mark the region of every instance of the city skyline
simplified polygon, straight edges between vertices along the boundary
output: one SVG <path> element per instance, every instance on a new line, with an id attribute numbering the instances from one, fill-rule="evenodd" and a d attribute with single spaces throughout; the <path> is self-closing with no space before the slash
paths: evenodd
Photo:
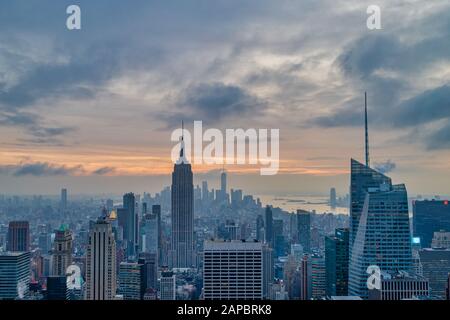
<path id="1" fill-rule="evenodd" d="M 49 1 L 27 3 L 32 9 L 24 11 L 22 1 L 1 4 L 2 49 L 0 63 L 4 71 L 0 79 L 0 194 L 56 194 L 63 185 L 74 194 L 123 193 L 127 191 L 156 192 L 169 184 L 172 165 L 170 133 L 183 119 L 190 130 L 194 120 L 203 120 L 206 127 L 225 128 L 270 128 L 280 126 L 280 171 L 275 177 L 260 177 L 255 166 L 226 166 L 230 186 L 238 186 L 252 194 L 327 194 L 330 187 L 335 187 L 339 195 L 347 193 L 349 180 L 348 158 L 364 159 L 364 91 L 368 91 L 368 105 L 372 167 L 388 171 L 391 178 L 406 183 L 410 195 L 447 195 L 450 177 L 449 126 L 450 74 L 447 21 L 450 5 L 444 0 L 425 5 L 418 2 L 381 1 L 383 30 L 368 30 L 365 25 L 368 1 L 332 1 L 295 2 L 287 1 L 218 1 L 198 7 L 179 2 L 165 4 L 149 1 L 138 1 L 132 6 L 117 1 L 80 1 L 83 22 L 81 30 L 72 32 L 65 28 L 67 1 L 55 5 Z M 221 166 L 200 166 L 193 164 L 196 185 L 209 177 L 215 177 Z"/>

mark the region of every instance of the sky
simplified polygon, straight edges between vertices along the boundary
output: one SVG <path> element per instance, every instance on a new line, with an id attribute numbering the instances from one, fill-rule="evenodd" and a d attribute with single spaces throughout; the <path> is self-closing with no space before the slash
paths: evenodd
<path id="1" fill-rule="evenodd" d="M 393 178 L 394 183 L 405 183 L 410 194 L 450 194 L 450 4 L 447 0 L 370 0 L 195 0 L 147 1 L 101 0 L 90 1 L 6 0 L 0 2 L 0 194 L 57 194 L 62 187 L 67 187 L 71 193 L 93 193 L 156 192 L 169 183 L 173 164 L 169 156 L 175 144 L 169 137 L 184 119 L 186 129 L 192 130 L 194 120 L 202 120 L 204 128 L 255 128 L 280 129 L 280 170 L 276 176 L 262 176 L 251 166 L 228 165 L 230 186 L 258 194 L 327 194 L 330 187 L 336 187 L 339 194 L 348 192 L 350 157 L 364 161 L 364 91 L 368 91 L 368 103 L 371 164 Z M 194 165 L 195 183 L 208 178 L 212 187 L 218 187 L 220 166 Z M 81 30 L 68 30 L 66 9 L 71 3 L 81 7 Z M 366 25 L 368 6 L 373 4 L 381 8 L 381 30 L 369 30 Z"/>

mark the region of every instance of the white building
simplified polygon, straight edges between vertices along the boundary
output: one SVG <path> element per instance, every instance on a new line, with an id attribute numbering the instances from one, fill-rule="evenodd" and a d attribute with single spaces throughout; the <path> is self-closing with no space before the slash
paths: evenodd
<path id="1" fill-rule="evenodd" d="M 261 242 L 229 241 L 205 241 L 204 246 L 204 264 L 203 275 L 204 283 L 203 294 L 205 300 L 225 299 L 257 300 L 263 298 L 263 246 Z"/>

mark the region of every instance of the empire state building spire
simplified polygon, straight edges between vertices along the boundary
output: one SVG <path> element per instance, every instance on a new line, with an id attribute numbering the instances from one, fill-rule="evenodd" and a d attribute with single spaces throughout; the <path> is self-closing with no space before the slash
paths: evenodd
<path id="1" fill-rule="evenodd" d="M 180 164 L 184 163 L 187 164 L 188 162 L 188 161 L 185 155 L 185 151 L 184 134 L 184 123 L 182 120 L 182 134 L 180 146 L 180 156 L 176 163 L 176 164 Z"/>

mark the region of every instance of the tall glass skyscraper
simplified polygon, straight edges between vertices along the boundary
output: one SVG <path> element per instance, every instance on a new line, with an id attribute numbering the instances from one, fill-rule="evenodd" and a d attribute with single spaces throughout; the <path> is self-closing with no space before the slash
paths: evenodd
<path id="1" fill-rule="evenodd" d="M 390 178 L 353 159 L 351 159 L 351 196 L 350 219 L 350 257 L 349 280 L 349 294 L 368 299 L 368 293 L 367 280 L 370 275 L 366 273 L 368 266 L 375 265 L 385 272 L 411 271 L 412 267 L 411 240 L 409 223 L 407 191 L 405 185 L 393 185 Z"/>
<path id="2" fill-rule="evenodd" d="M 335 230 L 335 235 L 326 237 L 325 240 L 325 252 L 326 274 L 326 282 L 327 286 L 326 291 L 327 296 L 348 296 L 348 280 L 349 258 L 349 229 L 345 228 L 340 228 Z"/>
<path id="3" fill-rule="evenodd" d="M 193 207 L 193 175 L 191 166 L 184 154 L 184 142 L 182 139 L 181 144 L 180 156 L 174 166 L 174 170 L 172 174 L 172 185 L 171 189 L 172 197 L 171 201 L 172 207 L 171 211 L 172 225 L 172 236 L 171 240 L 172 260 L 172 267 L 177 268 L 189 268 L 195 265 L 194 252 L 194 237 L 193 226 L 194 222 Z"/>

